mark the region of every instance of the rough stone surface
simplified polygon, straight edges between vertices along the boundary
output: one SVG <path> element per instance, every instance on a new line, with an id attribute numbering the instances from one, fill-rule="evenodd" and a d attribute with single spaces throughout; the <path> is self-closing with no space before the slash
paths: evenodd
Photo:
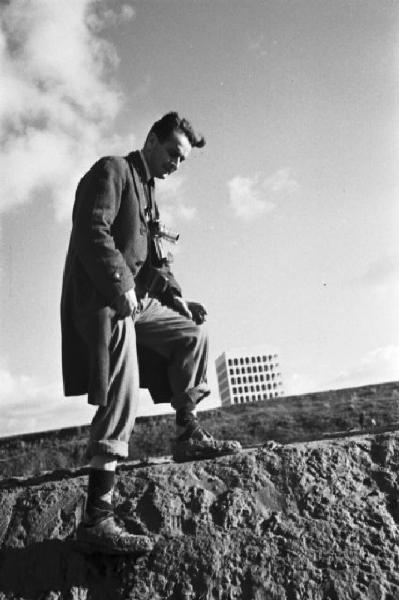
<path id="1" fill-rule="evenodd" d="M 85 556 L 78 551 L 73 538 L 80 516 L 86 477 L 80 474 L 48 475 L 25 481 L 1 482 L 0 535 L 2 546 L 0 557 L 0 600 L 338 600 L 342 599 L 399 600 L 399 506 L 398 502 L 399 432 L 283 446 L 271 443 L 235 456 L 183 464 L 162 464 L 139 468 L 125 464 L 120 470 L 115 498 L 118 514 L 130 531 L 157 535 L 157 545 L 149 556 L 133 560 L 128 557 Z"/>

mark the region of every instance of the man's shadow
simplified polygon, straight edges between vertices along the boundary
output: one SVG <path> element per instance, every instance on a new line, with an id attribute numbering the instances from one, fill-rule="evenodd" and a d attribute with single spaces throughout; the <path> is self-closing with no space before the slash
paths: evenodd
<path id="1" fill-rule="evenodd" d="M 107 556 L 100 554 L 86 554 L 81 551 L 77 542 L 73 540 L 47 540 L 40 542 L 34 543 L 24 548 L 3 548 L 0 552 L 0 591 L 8 594 L 13 593 L 15 597 L 32 598 L 47 598 L 47 593 L 51 591 L 65 593 L 70 592 L 71 588 L 82 588 L 87 591 L 86 600 L 124 600 L 124 595 L 121 586 L 121 574 L 128 566 L 130 572 L 134 562 L 147 561 L 145 557 L 135 559 L 119 556 Z"/>

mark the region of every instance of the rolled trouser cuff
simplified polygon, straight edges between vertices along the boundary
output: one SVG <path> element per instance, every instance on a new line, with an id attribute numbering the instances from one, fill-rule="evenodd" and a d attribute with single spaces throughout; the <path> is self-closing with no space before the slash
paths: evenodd
<path id="1" fill-rule="evenodd" d="M 87 451 L 87 458 L 90 459 L 94 456 L 101 455 L 107 455 L 114 459 L 120 458 L 124 458 L 128 457 L 128 443 L 118 440 L 99 440 L 101 441 L 90 440 Z"/>
<path id="2" fill-rule="evenodd" d="M 186 408 L 190 410 L 194 410 L 197 404 L 206 397 L 210 395 L 211 391 L 207 383 L 202 383 L 197 386 L 173 396 L 171 400 L 171 406 L 177 410 L 184 408 Z"/>

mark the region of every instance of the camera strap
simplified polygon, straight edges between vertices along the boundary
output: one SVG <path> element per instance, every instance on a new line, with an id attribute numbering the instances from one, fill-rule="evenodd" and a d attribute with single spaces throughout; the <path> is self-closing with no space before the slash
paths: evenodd
<path id="1" fill-rule="evenodd" d="M 143 186 L 146 199 L 146 206 L 144 211 L 147 223 L 153 220 L 154 216 L 153 215 L 153 208 L 154 204 L 153 200 L 154 188 L 154 183 L 152 179 L 146 183 L 143 183 Z"/>

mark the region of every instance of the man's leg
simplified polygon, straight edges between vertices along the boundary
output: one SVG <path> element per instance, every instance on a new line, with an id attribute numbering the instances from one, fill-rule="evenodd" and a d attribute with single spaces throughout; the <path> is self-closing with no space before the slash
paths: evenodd
<path id="1" fill-rule="evenodd" d="M 118 458 L 127 457 L 129 438 L 133 429 L 139 401 L 139 387 L 135 333 L 133 320 L 129 318 L 122 320 L 114 320 L 110 346 L 110 374 L 107 405 L 98 407 L 91 423 L 88 456 L 91 457 L 85 518 L 78 530 L 78 540 L 90 549 L 111 553 L 131 553 L 140 554 L 153 548 L 148 536 L 135 536 L 127 533 L 116 524 L 113 517 L 112 499 L 115 482 L 115 472 Z"/>
<path id="2" fill-rule="evenodd" d="M 208 337 L 206 327 L 202 325 L 196 325 L 193 321 L 162 305 L 155 299 L 144 301 L 142 312 L 136 321 L 136 333 L 138 345 L 146 347 L 156 352 L 165 358 L 167 362 L 169 383 L 172 393 L 171 403 L 176 411 L 177 438 L 174 450 L 174 460 L 186 460 L 208 456 L 214 456 L 238 451 L 242 448 L 239 443 L 234 441 L 217 441 L 200 427 L 195 411 L 196 405 L 211 392 L 206 380 L 208 356 Z"/>

